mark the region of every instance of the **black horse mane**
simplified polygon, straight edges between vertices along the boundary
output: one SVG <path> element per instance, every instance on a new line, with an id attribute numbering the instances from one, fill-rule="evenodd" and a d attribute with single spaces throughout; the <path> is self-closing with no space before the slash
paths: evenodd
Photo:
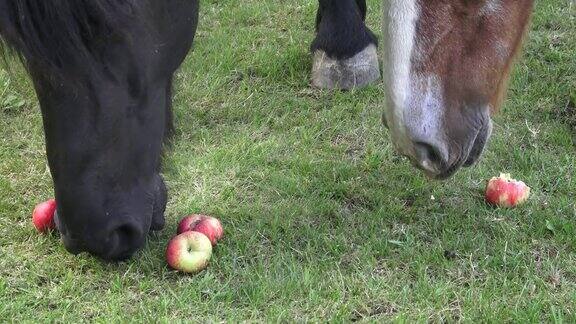
<path id="1" fill-rule="evenodd" d="M 68 64 L 75 62 L 90 65 L 99 61 L 97 50 L 98 40 L 104 37 L 124 37 L 125 27 L 135 16 L 136 7 L 133 0 L 0 0 L 0 39 L 5 45 L 16 50 L 27 63 L 60 71 Z"/>

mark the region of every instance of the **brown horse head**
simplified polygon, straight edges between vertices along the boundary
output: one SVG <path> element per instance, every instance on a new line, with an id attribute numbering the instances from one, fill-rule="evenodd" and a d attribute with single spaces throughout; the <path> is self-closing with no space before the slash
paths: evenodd
<path id="1" fill-rule="evenodd" d="M 399 151 L 430 176 L 437 179 L 448 178 L 462 166 L 469 166 L 477 161 L 491 133 L 491 113 L 499 109 L 514 59 L 521 47 L 522 40 L 530 20 L 533 4 L 533 0 L 385 0 L 384 5 L 383 33 L 384 37 L 384 77 L 387 93 L 387 101 L 384 119 L 391 132 L 393 142 Z"/>

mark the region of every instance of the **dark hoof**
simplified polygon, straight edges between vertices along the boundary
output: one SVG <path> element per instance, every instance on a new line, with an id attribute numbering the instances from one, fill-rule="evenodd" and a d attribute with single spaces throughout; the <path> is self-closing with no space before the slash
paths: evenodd
<path id="1" fill-rule="evenodd" d="M 371 44 L 362 51 L 349 59 L 339 60 L 328 57 L 324 51 L 319 50 L 314 53 L 314 59 L 312 73 L 312 86 L 324 89 L 339 89 L 348 90 L 354 88 L 365 86 L 379 79 L 380 75 L 379 64 L 377 52 L 377 47 L 373 44 Z"/>

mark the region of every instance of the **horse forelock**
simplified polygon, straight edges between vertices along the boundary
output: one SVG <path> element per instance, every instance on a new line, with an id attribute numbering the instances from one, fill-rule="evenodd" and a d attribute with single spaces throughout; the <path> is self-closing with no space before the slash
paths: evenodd
<path id="1" fill-rule="evenodd" d="M 17 51 L 28 64 L 51 69 L 56 72 L 60 71 L 68 64 L 73 62 L 82 64 L 88 67 L 97 63 L 99 59 L 96 48 L 98 37 L 124 37 L 125 27 L 135 17 L 136 7 L 132 0 L 0 0 L 0 39 L 6 44 Z"/>

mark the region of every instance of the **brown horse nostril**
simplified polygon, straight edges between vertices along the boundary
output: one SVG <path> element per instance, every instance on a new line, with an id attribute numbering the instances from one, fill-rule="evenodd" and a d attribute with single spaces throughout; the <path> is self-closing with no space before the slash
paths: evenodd
<path id="1" fill-rule="evenodd" d="M 440 148 L 434 145 L 422 142 L 416 142 L 414 148 L 415 148 L 416 158 L 419 165 L 421 167 L 427 171 L 437 174 L 443 172 L 446 167 L 447 167 L 448 163 L 446 156 Z"/>

